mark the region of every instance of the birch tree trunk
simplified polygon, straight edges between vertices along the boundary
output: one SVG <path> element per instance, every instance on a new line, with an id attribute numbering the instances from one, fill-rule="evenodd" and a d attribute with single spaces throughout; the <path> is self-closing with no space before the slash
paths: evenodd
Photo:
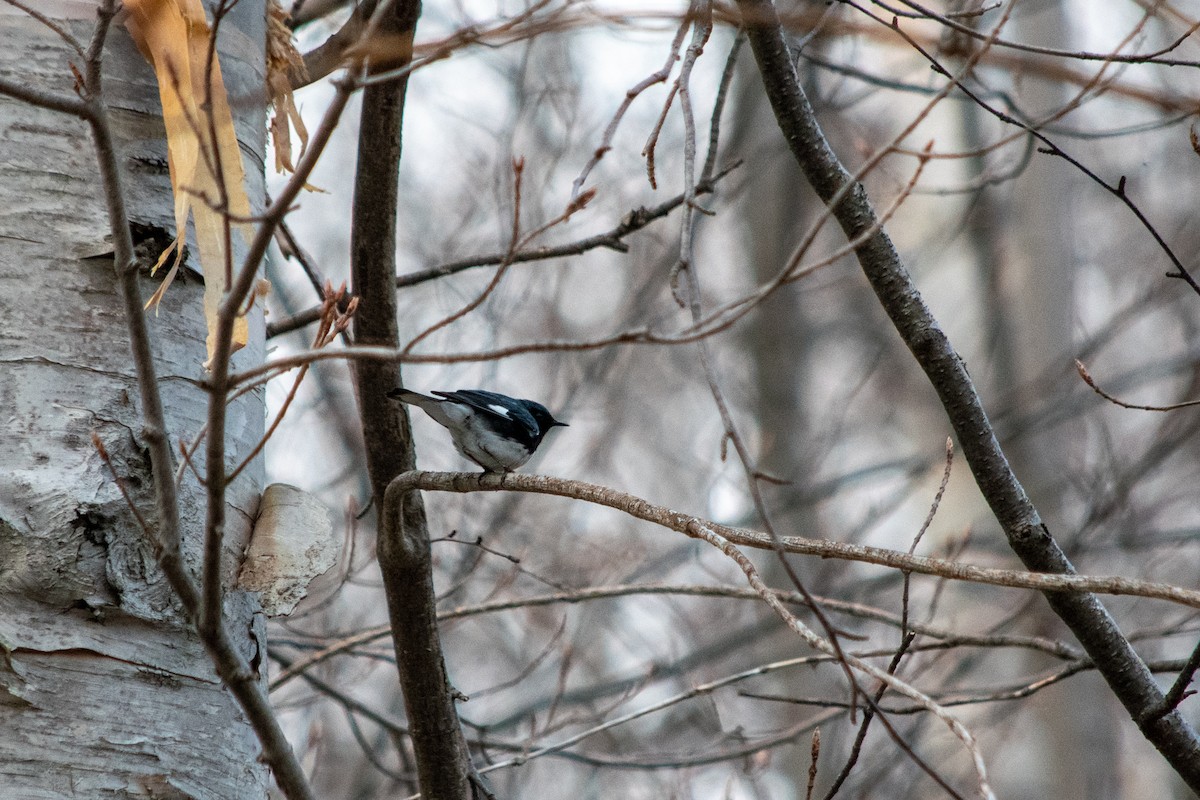
<path id="1" fill-rule="evenodd" d="M 217 680 L 209 659 L 157 566 L 152 546 L 90 438 L 99 435 L 131 500 L 153 530 L 155 513 L 134 370 L 114 272 L 106 209 L 89 130 L 78 119 L 0 97 L 0 410 L 0 715 L 0 797 L 249 798 L 265 796 L 267 781 L 257 741 L 235 701 Z M 105 52 L 105 94 L 120 147 L 135 235 L 152 263 L 174 232 L 172 202 L 157 86 L 152 72 L 120 24 L 112 27 Z M 208 395 L 197 386 L 206 352 L 201 281 L 190 274 L 175 283 L 150 323 L 172 444 L 192 441 L 204 424 Z M 258 90 L 263 80 L 264 3 L 242 0 L 222 24 L 219 48 L 254 202 L 261 204 L 264 115 Z M 72 93 L 71 63 L 82 70 L 79 56 L 45 25 L 7 4 L 0 4 L 0 75 L 68 96 Z M 261 467 L 245 471 L 227 493 L 226 575 L 235 575 L 261 491 Z M 258 666 L 266 639 L 256 598 L 231 589 L 226 602 L 227 623 L 252 665 Z M 263 433 L 262 392 L 242 396 L 230 406 L 229 468 L 236 466 Z M 184 548 L 190 563 L 199 564 L 205 497 L 193 474 L 185 473 L 180 493 Z M 97 14 L 94 2 L 53 0 L 35 5 L 86 46 Z M 262 358 L 262 319 L 251 315 L 252 342 L 235 361 L 244 366 Z M 157 281 L 144 274 L 142 292 L 148 297 Z"/>

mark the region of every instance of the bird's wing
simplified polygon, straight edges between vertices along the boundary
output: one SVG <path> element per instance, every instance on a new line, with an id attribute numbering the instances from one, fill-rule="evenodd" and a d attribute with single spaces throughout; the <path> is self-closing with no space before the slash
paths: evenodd
<path id="1" fill-rule="evenodd" d="M 512 405 L 510 399 L 498 394 L 481 390 L 458 390 L 453 392 L 434 391 L 435 394 L 448 400 L 465 404 L 489 415 L 518 425 L 528 433 L 530 437 L 537 437 L 540 432 L 538 424 L 532 415 L 520 405 Z"/>

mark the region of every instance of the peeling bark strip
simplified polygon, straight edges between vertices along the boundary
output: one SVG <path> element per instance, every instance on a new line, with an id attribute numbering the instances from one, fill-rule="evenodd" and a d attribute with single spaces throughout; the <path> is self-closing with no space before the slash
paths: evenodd
<path id="1" fill-rule="evenodd" d="M 1054 540 L 1007 462 L 966 368 L 931 313 L 899 257 L 860 184 L 846 187 L 853 180 L 829 145 L 800 86 L 775 8 L 771 0 L 738 0 L 749 38 L 776 120 L 797 162 L 822 201 L 834 204 L 831 211 L 850 240 L 869 234 L 856 252 L 860 265 L 888 316 L 934 387 L 953 427 L 980 491 L 1003 529 L 1012 549 L 1030 570 L 1071 574 L 1075 569 Z M 1051 607 L 1077 637 L 1112 690 L 1142 732 L 1193 790 L 1200 792 L 1200 739 L 1177 711 L 1157 717 L 1164 697 L 1146 666 L 1094 594 L 1045 593 Z"/>

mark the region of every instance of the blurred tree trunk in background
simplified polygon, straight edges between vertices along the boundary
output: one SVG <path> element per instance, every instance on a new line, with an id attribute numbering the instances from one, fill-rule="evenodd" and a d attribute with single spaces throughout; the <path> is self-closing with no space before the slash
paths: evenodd
<path id="1" fill-rule="evenodd" d="M 759 470 L 786 483 L 759 483 L 779 535 L 823 536 L 821 519 L 811 493 L 820 468 L 822 434 L 812 428 L 813 404 L 820 395 L 826 378 L 836 382 L 840 367 L 816 361 L 822 338 L 841 327 L 836 315 L 813 319 L 814 297 L 791 286 L 768 298 L 743 328 L 742 340 L 750 371 L 745 402 L 752 425 L 742 432 L 751 438 Z M 739 188 L 736 201 L 738 242 L 749 279 L 759 286 L 772 280 L 786 264 L 823 208 L 778 134 L 774 114 L 762 88 L 761 78 L 747 47 L 743 49 L 732 86 L 725 150 L 747 160 L 735 179 L 753 176 Z M 798 682 L 794 676 L 771 679 L 768 684 L 779 694 L 821 693 L 814 683 L 835 694 L 841 689 L 809 673 Z M 836 580 L 836 570 L 812 570 L 809 565 L 793 559 L 794 568 L 811 593 L 825 593 Z M 792 582 L 775 554 L 760 556 L 764 574 L 772 586 L 787 587 Z M 808 761 L 797 757 L 779 765 L 786 770 L 798 792 L 807 779 Z M 796 642 L 781 639 L 769 652 L 772 659 L 796 656 Z M 731 447 L 729 459 L 735 484 L 744 480 Z M 748 505 L 747 523 L 757 528 L 762 522 Z M 813 73 L 802 58 L 797 62 L 802 78 Z M 784 725 L 791 709 L 779 708 L 777 722 Z M 825 744 L 834 753 L 842 743 L 832 736 Z M 819 91 L 809 95 L 820 111 Z M 807 46 L 820 49 L 820 39 Z"/>
<path id="2" fill-rule="evenodd" d="M 1078 174 L 1060 159 L 1034 152 L 1019 176 L 998 186 L 981 189 L 986 199 L 973 216 L 968 230 L 986 289 L 982 297 L 997 401 L 1017 420 L 1029 420 L 1049 401 L 1055 383 L 1046 378 L 1069 375 L 1074 329 L 1074 279 L 1080 260 L 1073 233 L 1082 202 L 1078 194 L 1090 191 Z M 1109 764 L 1117 763 L 1116 732 L 1103 721 L 1112 712 L 1094 698 L 1095 687 L 1082 681 L 1049 695 L 1031 717 L 1037 721 L 1028 759 L 1041 767 L 1032 771 L 1041 777 L 1031 789 L 1041 796 L 1077 800 L 1118 795 Z M 1017 424 L 1016 436 L 1006 442 L 1010 463 L 1070 558 L 1078 557 L 1064 482 L 1081 455 L 1082 424 L 1070 421 L 1030 431 L 1027 424 Z M 1014 16 L 1013 35 L 1034 45 L 1069 48 L 1073 24 L 1062 0 L 1049 0 Z M 1064 106 L 1074 93 L 1072 87 L 1032 75 L 1021 76 L 1021 110 L 1027 119 L 1040 121 Z M 970 131 L 998 129 L 982 109 L 971 103 L 959 103 Z M 1046 636 L 1061 629 L 1050 609 L 1037 603 L 1033 609 Z M 983 146 L 986 140 L 966 141 L 966 150 Z M 1065 742 L 1088 744 L 1062 747 Z"/>

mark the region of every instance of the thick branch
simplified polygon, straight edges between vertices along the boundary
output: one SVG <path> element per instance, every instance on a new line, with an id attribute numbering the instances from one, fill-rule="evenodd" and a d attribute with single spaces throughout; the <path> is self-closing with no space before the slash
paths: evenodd
<path id="1" fill-rule="evenodd" d="M 470 796 L 470 763 L 445 669 L 437 624 L 428 530 L 423 503 L 417 492 L 388 492 L 390 480 L 415 464 L 410 425 L 402 406 L 387 399 L 387 392 L 399 384 L 399 367 L 385 362 L 361 361 L 355 364 L 354 375 L 363 424 L 368 472 L 379 513 L 378 557 L 386 591 L 400 682 L 410 726 L 421 795 L 439 800 L 467 800 Z M 351 239 L 353 292 L 360 298 L 353 331 L 356 344 L 395 348 L 399 345 L 395 281 L 395 233 L 398 173 L 407 80 L 371 85 L 363 92 Z M 394 50 L 407 62 L 420 8 L 417 0 L 401 0 L 375 14 L 380 34 L 399 44 Z M 380 69 L 398 66 L 394 62 L 371 65 Z"/>
<path id="2" fill-rule="evenodd" d="M 748 35 L 776 118 L 793 155 L 818 195 L 827 203 L 833 203 L 832 212 L 851 241 L 874 228 L 856 251 L 861 266 L 887 314 L 933 385 L 953 427 L 977 483 L 1015 552 L 1032 571 L 1071 574 L 1075 569 L 1050 534 L 1007 462 L 966 368 L 921 297 L 860 185 L 848 186 L 852 179 L 828 144 L 800 85 L 771 0 L 739 0 L 738 4 L 748 24 Z M 1162 705 L 1162 694 L 1146 666 L 1094 595 L 1046 592 L 1047 601 L 1096 662 L 1097 668 L 1144 734 L 1194 790 L 1200 790 L 1200 739 L 1176 711 L 1158 719 L 1154 714 Z"/>
<path id="3" fill-rule="evenodd" d="M 418 492 L 407 490 L 395 481 L 386 491 L 382 506 L 378 557 L 386 591 L 399 680 L 403 690 L 409 726 L 416 758 L 419 784 L 424 798 L 470 798 L 469 757 L 454 704 L 454 692 L 447 678 L 439 635 L 430 546 L 423 500 Z"/>
<path id="4" fill-rule="evenodd" d="M 788 553 L 869 563 L 912 573 L 932 575 L 948 579 L 1056 593 L 1100 593 L 1154 598 L 1200 609 L 1200 591 L 1164 584 L 1112 576 L 1088 576 L 1076 574 L 1050 574 L 974 566 L 947 559 L 915 555 L 895 550 L 796 536 L 781 536 L 776 539 L 764 532 L 727 526 L 651 503 L 641 498 L 613 489 L 580 481 L 526 474 L 448 473 L 413 471 L 398 477 L 395 482 L 410 490 L 458 492 L 485 491 L 517 491 L 566 497 L 602 505 L 689 536 L 694 536 L 693 529 L 698 526 L 711 530 L 735 545 L 765 550 L 780 549 Z"/>

